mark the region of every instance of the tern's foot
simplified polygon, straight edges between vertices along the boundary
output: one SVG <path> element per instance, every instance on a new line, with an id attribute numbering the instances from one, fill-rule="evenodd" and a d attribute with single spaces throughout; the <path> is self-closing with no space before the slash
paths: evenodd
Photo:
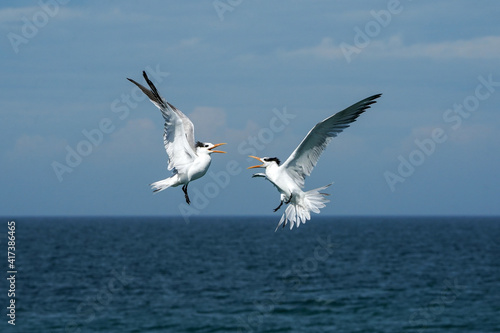
<path id="1" fill-rule="evenodd" d="M 289 204 L 291 202 L 293 195 L 290 195 L 290 196 L 289 200 L 284 203 Z"/>

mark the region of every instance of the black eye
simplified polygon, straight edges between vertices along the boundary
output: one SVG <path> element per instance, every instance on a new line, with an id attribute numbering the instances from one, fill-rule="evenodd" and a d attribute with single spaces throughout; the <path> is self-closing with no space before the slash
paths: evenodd
<path id="1" fill-rule="evenodd" d="M 205 145 L 205 147 L 208 147 L 208 145 Z"/>
<path id="2" fill-rule="evenodd" d="M 262 158 L 264 159 L 262 160 L 267 162 L 269 160 L 266 158 Z"/>

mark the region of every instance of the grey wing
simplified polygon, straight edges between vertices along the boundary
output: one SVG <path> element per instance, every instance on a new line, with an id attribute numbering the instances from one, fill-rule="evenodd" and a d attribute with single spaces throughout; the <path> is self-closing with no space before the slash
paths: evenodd
<path id="1" fill-rule="evenodd" d="M 292 153 L 282 166 L 297 183 L 300 187 L 304 186 L 305 177 L 310 175 L 313 169 L 317 163 L 321 154 L 333 138 L 339 134 L 353 122 L 377 100 L 382 94 L 377 94 L 360 101 L 320 122 L 312 128 L 296 149 Z"/>
<path id="2" fill-rule="evenodd" d="M 160 110 L 165 121 L 164 128 L 164 143 L 166 151 L 169 157 L 168 170 L 174 169 L 174 173 L 183 172 L 187 166 L 191 164 L 196 157 L 195 146 L 189 142 L 189 136 L 194 139 L 192 122 L 183 114 L 160 96 L 154 84 L 150 81 L 145 72 L 142 73 L 151 90 L 148 89 L 131 79 L 127 79 L 137 85 Z M 186 133 L 186 128 L 191 128 L 191 133 Z"/>
<path id="3" fill-rule="evenodd" d="M 173 108 L 172 109 L 182 120 L 183 125 L 185 134 L 188 142 L 195 151 L 196 151 L 195 145 L 194 132 L 194 126 L 190 119 L 182 112 L 174 106 L 168 102 L 166 103 L 169 107 Z"/>

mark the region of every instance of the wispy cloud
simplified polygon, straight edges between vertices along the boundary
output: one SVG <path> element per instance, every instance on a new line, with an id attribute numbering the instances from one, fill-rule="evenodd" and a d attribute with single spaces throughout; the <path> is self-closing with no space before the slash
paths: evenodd
<path id="1" fill-rule="evenodd" d="M 222 108 L 203 106 L 197 106 L 190 114 L 189 112 L 189 117 L 193 123 L 195 127 L 195 131 L 196 137 L 202 140 L 209 140 L 225 129 L 227 127 L 226 120 L 226 115 Z"/>
<path id="2" fill-rule="evenodd" d="M 394 36 L 387 41 L 375 41 L 371 47 L 373 49 L 367 48 L 366 52 L 371 52 L 377 55 L 401 57 L 409 58 L 410 57 L 423 57 L 439 59 L 455 58 L 474 59 L 497 58 L 500 51 L 500 36 L 488 36 L 465 40 L 459 40 L 430 43 L 422 43 L 410 45 L 405 45 L 401 36 Z"/>
<path id="3" fill-rule="evenodd" d="M 6 158 L 10 161 L 17 161 L 29 159 L 49 159 L 61 152 L 67 144 L 66 140 L 54 137 L 46 137 L 39 135 L 34 135 L 22 134 L 16 141 L 14 145 L 6 154 Z"/>
<path id="4" fill-rule="evenodd" d="M 343 58 L 343 54 L 339 46 L 335 44 L 332 38 L 326 37 L 321 40 L 321 41 L 318 45 L 310 47 L 306 47 L 286 52 L 284 53 L 288 56 L 308 56 L 326 59 L 328 60 L 332 60 L 336 59 Z"/>
<path id="5" fill-rule="evenodd" d="M 25 23 L 22 18 L 25 17 L 29 20 L 31 20 L 33 16 L 38 13 L 45 13 L 40 15 L 44 15 L 57 16 L 58 19 L 63 20 L 68 20 L 76 18 L 84 18 L 88 17 L 85 11 L 75 8 L 65 7 L 61 5 L 57 7 L 50 7 L 49 9 L 39 6 L 32 6 L 12 8 L 4 8 L 0 9 L 0 24 L 17 24 L 21 25 Z"/>
<path id="6" fill-rule="evenodd" d="M 381 57 L 414 58 L 420 58 L 447 59 L 455 58 L 470 59 L 497 59 L 500 52 L 500 36 L 487 36 L 464 40 L 463 39 L 457 40 L 426 43 L 418 43 L 410 45 L 406 45 L 401 35 L 394 35 L 387 39 L 383 40 L 373 40 L 367 47 L 363 49 L 361 53 L 372 56 Z M 298 56 L 303 57 L 311 57 L 328 60 L 344 59 L 344 55 L 341 50 L 340 43 L 335 43 L 333 39 L 329 37 L 324 37 L 318 44 L 311 46 L 281 52 L 282 56 L 294 57 Z"/>
<path id="7" fill-rule="evenodd" d="M 187 49 L 193 49 L 199 47 L 203 47 L 203 45 L 201 45 L 201 41 L 199 38 L 193 37 L 194 38 L 183 39 L 174 44 L 166 46 L 165 51 L 170 52 L 177 51 L 181 51 Z"/>
<path id="8" fill-rule="evenodd" d="M 130 119 L 123 128 L 121 128 L 112 134 L 110 140 L 104 142 L 102 149 L 105 155 L 110 155 L 115 156 L 116 154 L 129 155 L 139 154 L 140 153 L 149 150 L 152 143 L 157 143 L 162 142 L 162 138 L 163 130 L 158 127 L 152 120 L 146 118 L 144 119 Z"/>
<path id="9" fill-rule="evenodd" d="M 461 126 L 460 130 L 449 132 L 450 142 L 456 143 L 461 145 L 466 144 L 483 145 L 489 141 L 493 141 L 493 142 L 498 140 L 494 126 L 483 124 L 474 124 L 468 125 L 466 124 Z"/>
<path id="10" fill-rule="evenodd" d="M 200 140 L 208 141 L 212 140 L 212 143 L 218 143 L 214 141 L 229 142 L 235 145 L 247 139 L 247 137 L 261 128 L 258 124 L 251 120 L 247 120 L 244 128 L 232 128 L 227 122 L 227 116 L 224 109 L 216 107 L 198 106 L 190 113 L 188 115 L 195 127 L 195 137 Z M 231 147 L 227 149 L 232 149 L 236 147 Z"/>
<path id="11" fill-rule="evenodd" d="M 34 6 L 30 6 L 28 7 L 6 8 L 0 9 L 0 23 L 6 23 L 20 21 L 23 16 L 27 16 L 31 15 L 36 12 L 39 8 L 39 7 Z"/>

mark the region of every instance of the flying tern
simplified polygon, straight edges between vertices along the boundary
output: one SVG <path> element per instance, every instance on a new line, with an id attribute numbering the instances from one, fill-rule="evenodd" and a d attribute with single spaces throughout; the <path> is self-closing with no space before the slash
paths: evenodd
<path id="1" fill-rule="evenodd" d="M 330 141 L 357 119 L 359 115 L 369 108 L 381 94 L 377 94 L 362 100 L 316 124 L 282 165 L 277 157 L 263 157 L 249 156 L 258 160 L 261 164 L 247 168 L 265 168 L 265 173 L 256 173 L 251 177 L 264 177 L 274 185 L 280 193 L 280 204 L 274 211 L 276 212 L 284 203 L 288 205 L 275 230 L 281 225 L 285 226 L 289 221 L 291 230 L 295 224 L 298 227 L 310 219 L 310 212 L 319 213 L 328 201 L 325 197 L 329 194 L 320 192 L 332 184 L 304 192 L 303 189 L 305 181 L 305 177 L 310 175 L 318 160 Z"/>
<path id="2" fill-rule="evenodd" d="M 184 193 L 186 202 L 190 204 L 189 196 L 187 191 L 188 185 L 191 181 L 201 178 L 205 175 L 211 163 L 211 153 L 224 153 L 226 152 L 213 149 L 226 143 L 222 143 L 214 144 L 195 141 L 194 136 L 194 126 L 190 119 L 179 110 L 160 96 L 155 86 L 149 79 L 146 73 L 143 70 L 143 75 L 151 90 L 148 89 L 130 78 L 127 79 L 138 86 L 146 95 L 154 105 L 160 109 L 164 119 L 164 133 L 163 138 L 166 151 L 169 158 L 168 166 L 168 170 L 172 170 L 173 174 L 171 177 L 150 184 L 154 192 L 158 192 L 170 187 L 176 187 L 182 185 L 182 189 Z"/>

